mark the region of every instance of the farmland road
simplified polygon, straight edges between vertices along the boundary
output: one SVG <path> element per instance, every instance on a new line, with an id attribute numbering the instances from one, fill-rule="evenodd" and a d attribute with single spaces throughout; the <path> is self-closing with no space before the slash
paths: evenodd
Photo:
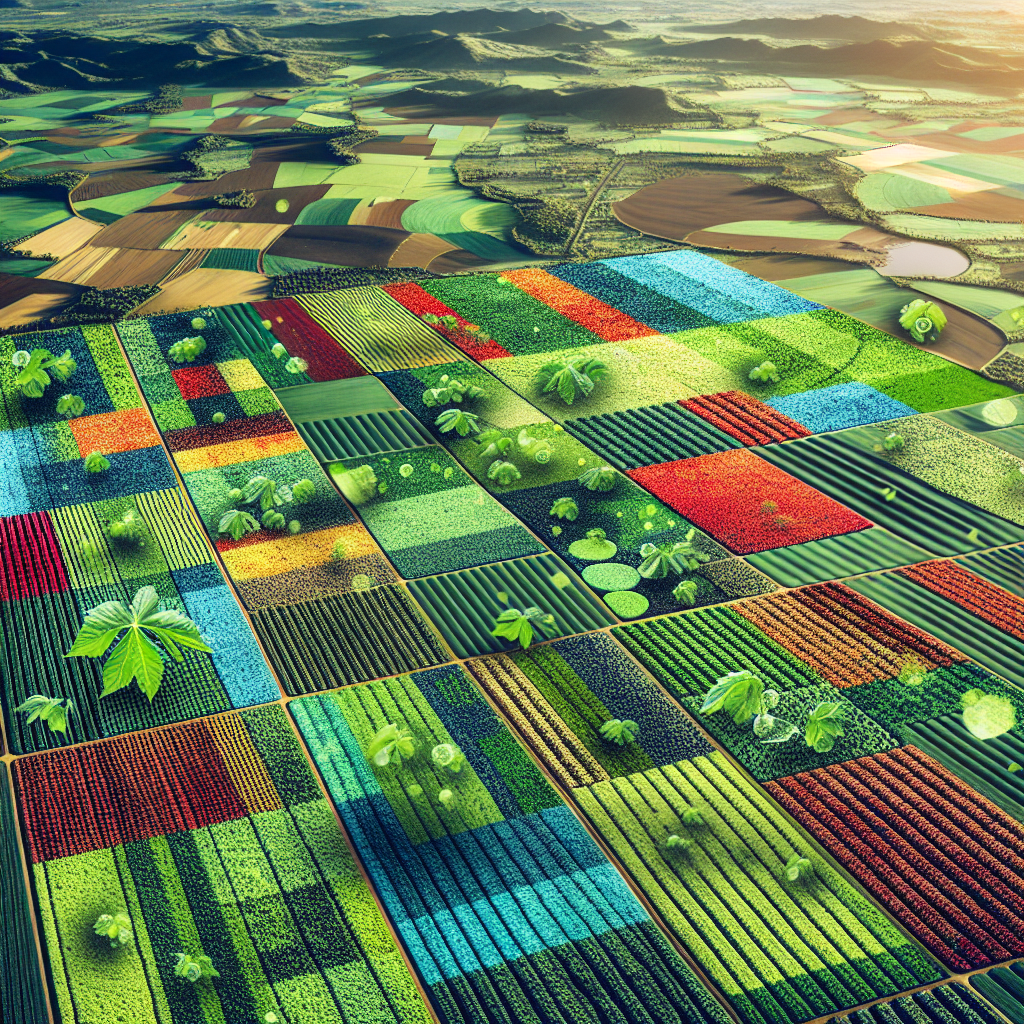
<path id="1" fill-rule="evenodd" d="M 605 190 L 609 181 L 617 174 L 626 161 L 625 158 L 620 158 L 607 172 L 592 192 L 579 218 L 578 223 L 567 242 L 563 252 L 563 256 L 570 256 L 573 248 L 586 223 L 588 216 L 601 193 Z"/>

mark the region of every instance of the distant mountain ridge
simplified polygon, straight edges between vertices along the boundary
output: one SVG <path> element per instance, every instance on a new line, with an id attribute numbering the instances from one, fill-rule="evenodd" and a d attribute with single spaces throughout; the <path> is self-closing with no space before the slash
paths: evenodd
<path id="1" fill-rule="evenodd" d="M 699 23 L 683 24 L 676 27 L 696 32 L 720 34 L 759 34 L 781 39 L 845 40 L 852 42 L 866 42 L 898 36 L 916 36 L 920 38 L 933 38 L 932 32 L 918 25 L 896 21 L 881 22 L 855 15 L 821 15 L 809 18 L 785 18 L 781 17 L 752 19 L 723 23 L 703 24 Z"/>

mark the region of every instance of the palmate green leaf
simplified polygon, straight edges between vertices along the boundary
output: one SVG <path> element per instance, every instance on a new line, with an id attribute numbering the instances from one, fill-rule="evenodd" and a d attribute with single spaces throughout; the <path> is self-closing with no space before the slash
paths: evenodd
<path id="1" fill-rule="evenodd" d="M 815 707 L 808 718 L 805 729 L 805 741 L 807 746 L 812 748 L 818 753 L 825 753 L 832 749 L 837 738 L 844 735 L 843 722 L 845 707 L 839 702 L 822 702 Z"/>
<path id="2" fill-rule="evenodd" d="M 159 648 L 150 635 L 156 639 L 172 659 L 180 662 L 183 658 L 181 647 L 212 654 L 211 649 L 202 641 L 198 627 L 186 616 L 176 609 L 159 610 L 159 595 L 153 587 L 143 587 L 136 594 L 129 608 L 118 602 L 106 602 L 88 613 L 72 647 L 66 656 L 101 657 L 122 631 L 127 630 L 109 655 L 103 667 L 103 697 L 115 692 L 137 681 L 141 690 L 152 700 L 162 682 L 164 667 Z"/>
<path id="3" fill-rule="evenodd" d="M 707 714 L 722 710 L 731 715 L 736 724 L 742 724 L 761 711 L 764 688 L 763 680 L 747 670 L 741 670 L 722 677 L 711 687 L 700 709 L 700 713 Z"/>

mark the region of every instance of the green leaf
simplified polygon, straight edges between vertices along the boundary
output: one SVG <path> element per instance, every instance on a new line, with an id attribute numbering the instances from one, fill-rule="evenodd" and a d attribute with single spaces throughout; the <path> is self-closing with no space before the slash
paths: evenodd
<path id="1" fill-rule="evenodd" d="M 748 670 L 741 670 L 722 677 L 710 689 L 700 709 L 700 713 L 708 714 L 723 710 L 732 716 L 735 724 L 742 724 L 761 711 L 764 688 L 763 681 Z"/>
<path id="2" fill-rule="evenodd" d="M 805 741 L 807 745 L 819 753 L 829 752 L 834 746 L 836 739 L 844 735 L 843 722 L 845 707 L 840 701 L 819 703 L 812 711 L 805 726 Z"/>
<path id="3" fill-rule="evenodd" d="M 131 628 L 111 653 L 104 665 L 102 678 L 104 687 L 100 697 L 105 697 L 131 684 L 136 679 L 141 689 L 152 701 L 162 680 L 164 666 L 156 646 L 137 628 Z"/>

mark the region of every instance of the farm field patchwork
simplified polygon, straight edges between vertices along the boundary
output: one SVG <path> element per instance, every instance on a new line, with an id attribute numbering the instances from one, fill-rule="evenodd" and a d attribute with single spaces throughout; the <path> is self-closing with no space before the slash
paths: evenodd
<path id="1" fill-rule="evenodd" d="M 853 1024 L 992 1024 L 1017 975 L 965 987 L 942 979 L 1022 958 L 1016 857 L 1024 856 L 1024 679 L 1019 670 L 1022 523 L 1012 477 L 1021 458 L 984 435 L 1009 431 L 1019 411 L 1008 387 L 697 252 L 680 252 L 408 280 L 261 298 L 7 338 L 0 440 L 5 456 L 0 532 L 3 729 L 44 959 L 45 992 L 18 998 L 52 1000 L 63 1019 L 100 1024 L 116 990 L 141 1022 L 524 1022 L 800 1024 L 828 1014 Z M 490 229 L 486 214 L 408 195 L 370 205 L 355 179 L 294 183 L 283 160 L 256 202 L 277 229 L 379 229 L 450 243 L 467 222 Z M 105 600 L 127 601 L 153 586 L 160 615 L 185 614 L 211 648 L 170 660 L 153 701 L 133 687 L 101 699 L 102 676 L 116 658 L 65 657 L 85 616 Z M 28 397 L 23 351 L 47 346 L 55 366 L 66 347 L 79 365 Z M 33 930 L 15 887 L 1 890 L 17 943 Z M 418 160 L 422 142 L 381 142 L 368 156 Z M 129 203 L 102 231 L 143 229 Z M 227 207 L 210 232 L 254 224 Z M 73 699 L 65 732 L 50 702 Z M 308 188 L 302 211 L 278 205 Z M 4 864 L 22 856 L 5 831 Z"/>

